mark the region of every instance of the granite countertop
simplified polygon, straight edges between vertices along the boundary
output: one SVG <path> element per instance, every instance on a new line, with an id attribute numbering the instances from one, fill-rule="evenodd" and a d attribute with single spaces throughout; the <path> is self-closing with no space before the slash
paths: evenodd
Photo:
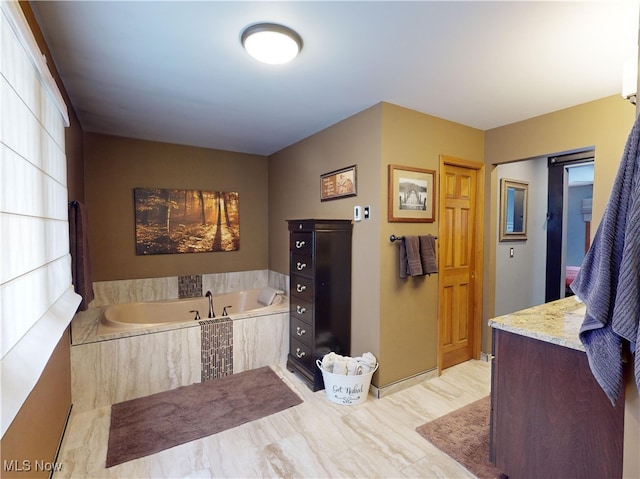
<path id="1" fill-rule="evenodd" d="M 583 322 L 586 306 L 573 296 L 494 318 L 489 320 L 488 324 L 492 327 L 524 336 L 556 344 L 581 351 L 585 350 L 578 336 L 579 330 Z"/>

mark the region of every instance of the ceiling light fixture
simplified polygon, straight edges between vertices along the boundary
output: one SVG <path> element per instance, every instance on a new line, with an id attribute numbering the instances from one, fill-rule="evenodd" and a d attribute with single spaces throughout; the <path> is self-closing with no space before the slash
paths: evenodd
<path id="1" fill-rule="evenodd" d="M 243 32 L 241 38 L 241 42 L 246 51 L 253 57 L 262 62 L 270 64 L 282 64 L 290 61 L 295 58 L 302 48 L 302 38 L 294 31 L 284 26 L 271 23 L 260 23 L 247 27 Z"/>

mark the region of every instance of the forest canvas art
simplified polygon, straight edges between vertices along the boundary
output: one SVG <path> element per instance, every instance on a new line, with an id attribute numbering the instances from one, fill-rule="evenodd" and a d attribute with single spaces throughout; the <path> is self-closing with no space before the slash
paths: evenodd
<path id="1" fill-rule="evenodd" d="M 198 190 L 187 190 L 148 188 L 134 188 L 136 255 L 144 255 L 228 251 L 239 250 L 239 200 L 237 192 L 213 192 Z"/>

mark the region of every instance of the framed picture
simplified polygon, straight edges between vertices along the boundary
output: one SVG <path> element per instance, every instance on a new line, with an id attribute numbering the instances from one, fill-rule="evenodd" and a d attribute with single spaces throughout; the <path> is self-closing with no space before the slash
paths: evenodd
<path id="1" fill-rule="evenodd" d="M 527 221 L 528 199 L 528 183 L 526 182 L 501 178 L 501 185 L 500 212 L 500 232 L 499 241 L 527 240 Z"/>
<path id="2" fill-rule="evenodd" d="M 327 173 L 321 175 L 321 201 L 325 201 L 330 200 L 353 196 L 357 196 L 357 181 L 356 164 L 345 168 Z"/>
<path id="3" fill-rule="evenodd" d="M 388 192 L 388 222 L 435 222 L 435 171 L 432 170 L 394 165 L 389 165 Z"/>
<path id="4" fill-rule="evenodd" d="M 229 251 L 239 250 L 239 198 L 237 192 L 215 192 L 199 190 L 186 190 L 151 188 L 134 188 L 136 255 L 145 255 Z"/>

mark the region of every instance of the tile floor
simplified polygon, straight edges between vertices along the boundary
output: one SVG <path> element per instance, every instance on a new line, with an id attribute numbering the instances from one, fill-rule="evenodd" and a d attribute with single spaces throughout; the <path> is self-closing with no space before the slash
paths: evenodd
<path id="1" fill-rule="evenodd" d="M 490 394 L 490 365 L 486 362 L 473 360 L 445 370 L 441 376 L 378 399 L 369 398 L 364 404 L 352 406 L 337 405 L 328 401 L 324 391 L 311 392 L 299 379 L 282 365 L 273 368 L 305 401 L 300 405 L 247 424 L 149 456 L 106 469 L 105 464 L 111 408 L 106 407 L 76 414 L 72 413 L 57 462 L 63 467 L 53 475 L 53 479 L 74 478 L 244 478 L 263 477 L 276 478 L 471 478 L 476 477 L 417 434 L 415 427 Z"/>

